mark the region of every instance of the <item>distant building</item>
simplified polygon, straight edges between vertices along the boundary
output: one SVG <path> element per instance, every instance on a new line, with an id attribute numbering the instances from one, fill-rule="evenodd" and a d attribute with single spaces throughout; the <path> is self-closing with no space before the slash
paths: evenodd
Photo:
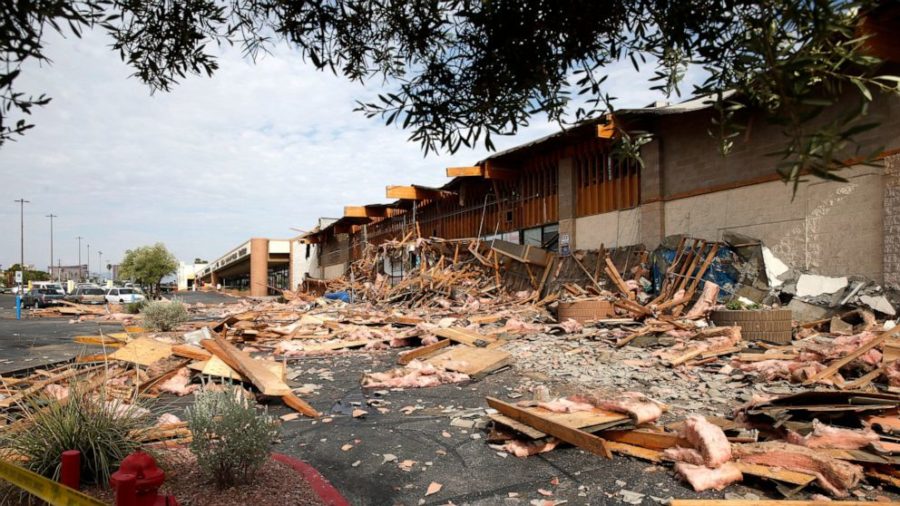
<path id="1" fill-rule="evenodd" d="M 70 280 L 77 282 L 86 276 L 88 267 L 87 265 L 74 265 L 62 266 L 58 265 L 50 267 L 50 279 L 57 281 L 66 282 Z"/>
<path id="2" fill-rule="evenodd" d="M 188 264 L 181 261 L 176 274 L 177 290 L 181 291 L 186 290 L 191 290 L 198 281 L 198 273 L 207 267 L 208 263 L 198 263 Z"/>

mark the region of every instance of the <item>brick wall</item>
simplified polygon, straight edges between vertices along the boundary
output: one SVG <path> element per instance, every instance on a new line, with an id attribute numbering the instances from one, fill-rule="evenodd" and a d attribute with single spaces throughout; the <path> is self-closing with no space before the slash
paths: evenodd
<path id="1" fill-rule="evenodd" d="M 900 154 L 886 158 L 885 165 L 884 190 L 883 197 L 883 256 L 884 282 L 900 289 Z"/>

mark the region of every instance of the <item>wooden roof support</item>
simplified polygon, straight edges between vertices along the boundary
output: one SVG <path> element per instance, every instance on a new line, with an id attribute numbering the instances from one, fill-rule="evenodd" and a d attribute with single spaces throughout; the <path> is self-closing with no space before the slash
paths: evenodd
<path id="1" fill-rule="evenodd" d="M 403 200 L 436 200 L 453 194 L 453 192 L 449 192 L 437 189 L 421 187 L 419 186 L 411 185 L 409 186 L 387 186 L 386 191 L 386 197 L 389 198 Z"/>
<path id="2" fill-rule="evenodd" d="M 344 206 L 344 217 L 355 218 L 382 218 L 388 216 L 387 208 L 380 206 L 376 207 L 372 206 Z"/>
<path id="3" fill-rule="evenodd" d="M 597 137 L 603 139 L 613 139 L 615 136 L 617 128 L 613 117 L 608 115 L 606 123 L 596 125 L 597 133 Z"/>
<path id="4" fill-rule="evenodd" d="M 518 178 L 520 172 L 507 168 L 499 167 L 488 161 L 486 161 L 484 169 L 484 178 L 495 180 L 513 180 Z"/>
<path id="5" fill-rule="evenodd" d="M 448 167 L 446 170 L 446 177 L 484 177 L 484 168 L 480 166 L 471 166 L 469 167 Z"/>

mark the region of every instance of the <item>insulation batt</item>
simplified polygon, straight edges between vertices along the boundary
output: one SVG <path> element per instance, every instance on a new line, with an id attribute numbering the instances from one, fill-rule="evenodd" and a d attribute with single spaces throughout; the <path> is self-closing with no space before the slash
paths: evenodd
<path id="1" fill-rule="evenodd" d="M 390 371 L 367 374 L 363 379 L 362 386 L 369 388 L 420 388 L 436 386 L 442 384 L 463 382 L 469 379 L 469 375 L 448 371 L 436 367 L 432 364 L 414 360 L 405 367 L 396 369 Z"/>
<path id="2" fill-rule="evenodd" d="M 548 402 L 539 402 L 537 406 L 553 412 L 562 413 L 570 413 L 582 411 L 591 411 L 595 408 L 592 404 L 564 398 L 560 399 L 556 399 Z"/>
<path id="3" fill-rule="evenodd" d="M 160 384 L 158 388 L 161 392 L 165 392 L 172 393 L 178 396 L 184 396 L 190 394 L 200 387 L 197 385 L 187 385 L 191 380 L 191 373 L 189 369 L 184 367 L 177 371 L 175 375 Z"/>
<path id="4" fill-rule="evenodd" d="M 706 467 L 685 462 L 677 462 L 675 465 L 676 472 L 686 479 L 697 492 L 713 489 L 717 490 L 721 490 L 733 483 L 741 481 L 743 477 L 741 472 L 737 466 L 733 463 L 729 462 L 716 469 L 710 469 Z"/>
<path id="5" fill-rule="evenodd" d="M 718 285 L 709 281 L 706 281 L 701 295 L 697 301 L 685 316 L 686 319 L 693 320 L 704 316 L 710 312 L 717 304 L 717 299 L 720 289 Z"/>
<path id="6" fill-rule="evenodd" d="M 552 451 L 559 443 L 558 439 L 552 438 L 545 440 L 539 440 L 526 442 L 518 440 L 512 440 L 508 441 L 504 444 L 502 449 L 507 452 L 518 457 L 522 458 L 541 453 Z"/>
<path id="7" fill-rule="evenodd" d="M 698 451 L 692 448 L 682 448 L 677 446 L 672 448 L 668 448 L 663 451 L 663 456 L 666 458 L 676 462 L 684 462 L 695 465 L 705 466 L 704 458 Z"/>
<path id="8" fill-rule="evenodd" d="M 846 497 L 849 490 L 855 487 L 862 477 L 863 473 L 860 466 L 832 458 L 820 452 L 800 446 L 777 441 L 739 445 L 735 445 L 734 450 L 736 458 L 742 462 L 759 464 L 782 468 L 814 475 L 819 485 L 830 494 L 837 497 Z"/>
<path id="9" fill-rule="evenodd" d="M 45 392 L 52 398 L 57 400 L 61 400 L 66 399 L 69 395 L 69 388 L 61 385 L 55 384 L 50 384 L 45 387 Z"/>
<path id="10" fill-rule="evenodd" d="M 575 400 L 581 402 L 587 402 L 599 408 L 629 415 L 637 424 L 647 423 L 657 420 L 662 414 L 662 409 L 659 403 L 638 392 L 624 392 L 612 398 L 599 394 L 594 394 L 585 398 L 577 397 L 571 397 L 570 400 Z"/>
<path id="11" fill-rule="evenodd" d="M 789 430 L 786 440 L 791 443 L 809 448 L 825 448 L 851 450 L 863 448 L 879 441 L 880 437 L 870 429 L 860 431 L 835 427 L 824 424 L 815 419 L 813 423 L 814 430 L 805 436 Z"/>
<path id="12" fill-rule="evenodd" d="M 686 439 L 701 453 L 705 465 L 713 469 L 731 460 L 732 456 L 731 445 L 721 428 L 707 421 L 702 415 L 691 415 L 686 420 L 679 434 Z"/>
<path id="13" fill-rule="evenodd" d="M 570 318 L 560 323 L 560 325 L 566 333 L 577 333 L 582 331 L 583 327 L 580 323 L 573 319 Z"/>
<path id="14" fill-rule="evenodd" d="M 894 360 L 885 367 L 884 372 L 887 377 L 890 386 L 900 386 L 900 360 Z"/>

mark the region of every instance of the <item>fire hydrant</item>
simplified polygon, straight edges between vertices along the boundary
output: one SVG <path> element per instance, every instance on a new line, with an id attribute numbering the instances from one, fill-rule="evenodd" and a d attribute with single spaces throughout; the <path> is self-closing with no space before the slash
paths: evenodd
<path id="1" fill-rule="evenodd" d="M 154 458 L 145 452 L 139 450 L 124 458 L 118 471 L 111 475 L 110 484 L 116 491 L 116 506 L 178 506 L 178 503 L 173 495 L 163 496 L 158 494 L 158 490 L 165 480 L 165 472 L 158 467 Z"/>

